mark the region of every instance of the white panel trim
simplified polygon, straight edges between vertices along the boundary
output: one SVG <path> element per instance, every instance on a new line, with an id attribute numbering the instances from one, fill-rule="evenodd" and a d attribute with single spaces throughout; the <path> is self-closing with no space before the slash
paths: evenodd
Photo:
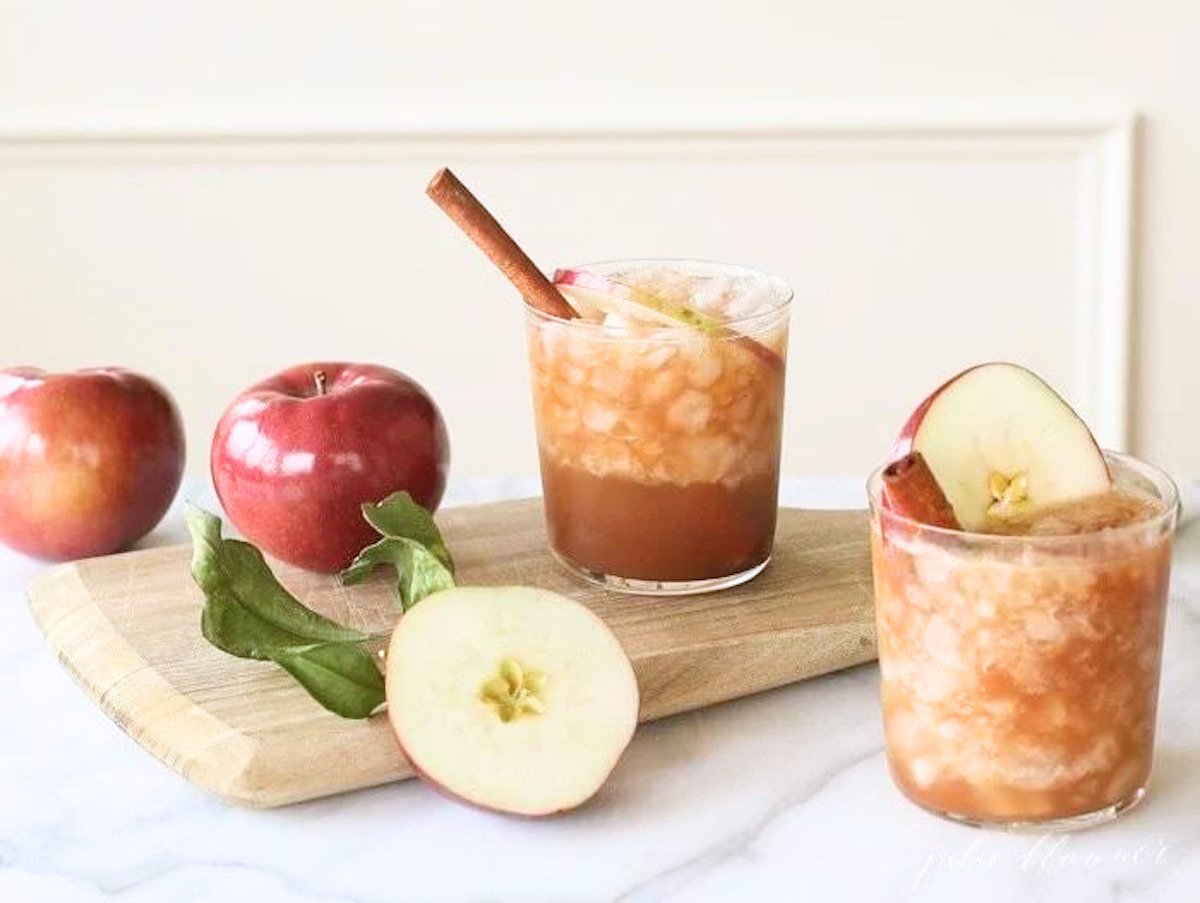
<path id="1" fill-rule="evenodd" d="M 981 154 L 1075 160 L 1079 180 L 1075 316 L 1075 401 L 1104 446 L 1123 449 L 1128 445 L 1131 355 L 1133 208 L 1137 116 L 1129 112 L 1062 110 L 1009 114 L 959 110 L 852 113 L 767 104 L 740 107 L 645 109 L 589 108 L 553 111 L 409 110 L 355 110 L 337 117 L 300 115 L 273 121 L 225 116 L 207 120 L 188 115 L 93 116 L 69 120 L 0 118 L 0 165 L 82 163 L 303 161 L 348 164 L 429 156 L 435 149 L 453 160 L 455 151 L 490 143 L 489 157 L 510 160 L 531 154 L 608 159 L 694 153 L 700 143 L 704 153 L 804 156 L 838 154 L 861 157 L 916 156 L 956 158 Z"/>

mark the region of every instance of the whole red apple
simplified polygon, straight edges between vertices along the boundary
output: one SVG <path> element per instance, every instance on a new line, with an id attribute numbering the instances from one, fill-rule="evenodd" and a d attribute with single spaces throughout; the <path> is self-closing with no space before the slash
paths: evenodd
<path id="1" fill-rule="evenodd" d="M 271 555 L 311 571 L 334 572 L 347 566 L 359 550 L 379 537 L 362 517 L 360 506 L 406 489 L 419 504 L 433 511 L 441 500 L 445 486 L 449 454 L 447 431 L 435 403 L 416 382 L 396 370 L 376 365 L 331 362 L 300 365 L 281 372 L 249 388 L 230 405 L 217 426 L 211 452 L 212 477 L 226 514 L 244 535 Z"/>
<path id="2" fill-rule="evenodd" d="M 184 465 L 185 441 L 178 410 L 169 394 L 152 379 L 115 367 L 51 374 L 30 366 L 0 371 L 0 541 L 23 553 L 49 560 L 67 560 L 105 554 L 124 548 L 150 531 L 161 520 L 179 488 Z"/>

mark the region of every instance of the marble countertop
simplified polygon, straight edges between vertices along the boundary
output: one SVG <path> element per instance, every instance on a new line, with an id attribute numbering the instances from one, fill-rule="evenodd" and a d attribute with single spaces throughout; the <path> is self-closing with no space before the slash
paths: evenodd
<path id="1" fill-rule="evenodd" d="M 151 758 L 89 702 L 45 647 L 24 603 L 23 585 L 44 566 L 0 549 L 0 900 L 379 901 L 412 900 L 737 900 L 1132 901 L 1200 899 L 1200 528 L 1185 522 L 1178 545 L 1167 634 L 1156 764 L 1150 795 L 1140 807 L 1110 826 L 1074 835 L 1007 835 L 948 824 L 907 804 L 891 786 L 884 764 L 874 664 L 643 727 L 599 798 L 575 813 L 544 821 L 518 821 L 449 803 L 414 780 L 269 812 L 237 809 L 201 792 Z M 793 479 L 785 484 L 784 504 L 836 507 L 863 503 L 859 481 Z M 536 494 L 535 480 L 454 486 L 451 502 Z M 177 542 L 184 537 L 177 507 L 145 544 Z M 184 494 L 212 506 L 208 488 L 190 483 Z"/>

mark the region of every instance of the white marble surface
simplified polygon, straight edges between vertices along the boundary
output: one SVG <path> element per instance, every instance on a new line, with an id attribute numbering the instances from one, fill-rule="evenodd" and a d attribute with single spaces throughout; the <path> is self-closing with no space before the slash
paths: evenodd
<path id="1" fill-rule="evenodd" d="M 1150 796 L 1141 807 L 1111 826 L 1075 835 L 1013 836 L 958 827 L 908 805 L 889 784 L 882 755 L 874 665 L 643 727 L 600 797 L 581 811 L 548 821 L 515 821 L 452 804 L 413 781 L 274 811 L 258 812 L 233 808 L 195 789 L 143 752 L 89 702 L 44 647 L 23 601 L 23 586 L 41 565 L 0 551 L 0 852 L 0 901 L 73 900 L 323 901 L 464 900 L 754 900 L 1131 901 L 1200 899 L 1200 526 L 1181 535 L 1168 625 L 1157 762 Z M 807 480 L 787 484 L 785 503 L 833 506 L 862 502 L 858 482 Z M 535 493 L 535 481 L 459 486 L 456 500 Z M 147 541 L 159 543 L 182 538 L 177 513 Z M 197 500 L 211 504 L 211 494 L 192 488 Z"/>

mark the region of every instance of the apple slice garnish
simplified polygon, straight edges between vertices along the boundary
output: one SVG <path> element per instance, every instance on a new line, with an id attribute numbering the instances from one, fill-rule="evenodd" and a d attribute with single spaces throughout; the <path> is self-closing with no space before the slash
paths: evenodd
<path id="1" fill-rule="evenodd" d="M 610 629 L 584 605 L 549 591 L 526 587 L 449 589 L 426 597 L 401 618 L 393 633 L 387 655 L 386 689 L 389 719 L 404 753 L 419 776 L 450 795 L 483 808 L 527 816 L 547 815 L 577 807 L 596 794 L 633 736 L 639 709 L 638 688 L 630 661 Z"/>
<path id="2" fill-rule="evenodd" d="M 717 338 L 730 338 L 782 376 L 783 360 L 779 353 L 756 339 L 736 332 L 727 325 L 723 319 L 632 286 L 618 279 L 588 271 L 559 269 L 555 273 L 554 284 L 580 316 L 587 319 L 636 323 L 647 322 L 668 327 L 686 326 Z"/>
<path id="3" fill-rule="evenodd" d="M 720 319 L 696 309 L 645 291 L 616 278 L 584 270 L 558 269 L 554 277 L 553 283 L 581 316 L 597 318 L 601 315 L 610 314 L 636 322 L 650 322 L 670 327 L 687 326 L 707 332 L 715 332 L 723 325 Z"/>
<path id="4" fill-rule="evenodd" d="M 984 530 L 991 519 L 1016 516 L 1034 508 L 1108 491 L 1112 483 L 1103 455 L 1085 423 L 1055 391 L 1029 369 L 1010 363 L 989 363 L 970 368 L 944 384 L 918 407 L 902 430 L 893 455 L 899 458 L 913 451 L 921 453 L 964 530 Z"/>

